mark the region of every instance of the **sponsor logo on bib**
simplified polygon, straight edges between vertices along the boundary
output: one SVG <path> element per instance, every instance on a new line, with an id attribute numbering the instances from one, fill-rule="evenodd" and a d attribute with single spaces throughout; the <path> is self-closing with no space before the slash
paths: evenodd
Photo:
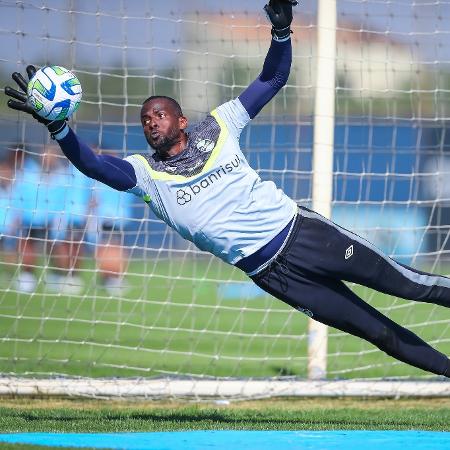
<path id="1" fill-rule="evenodd" d="M 209 173 L 200 180 L 183 188 L 176 191 L 177 201 L 178 205 L 184 205 L 192 200 L 196 196 L 201 194 L 206 189 L 215 183 L 221 180 L 221 178 L 237 169 L 240 165 L 241 161 L 238 155 L 236 155 L 230 162 L 220 165 L 216 170 Z"/>

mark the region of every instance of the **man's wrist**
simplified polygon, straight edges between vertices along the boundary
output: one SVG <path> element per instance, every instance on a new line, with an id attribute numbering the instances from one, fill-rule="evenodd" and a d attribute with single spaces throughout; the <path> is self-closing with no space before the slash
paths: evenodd
<path id="1" fill-rule="evenodd" d="M 51 135 L 51 138 L 55 140 L 59 140 L 64 138 L 67 134 L 69 132 L 69 128 L 67 124 L 66 120 L 61 120 L 57 121 L 54 121 L 47 125 L 47 127 Z"/>
<path id="2" fill-rule="evenodd" d="M 290 26 L 289 26 L 282 29 L 276 29 L 272 27 L 271 33 L 273 39 L 279 42 L 287 41 L 289 39 L 292 32 Z"/>

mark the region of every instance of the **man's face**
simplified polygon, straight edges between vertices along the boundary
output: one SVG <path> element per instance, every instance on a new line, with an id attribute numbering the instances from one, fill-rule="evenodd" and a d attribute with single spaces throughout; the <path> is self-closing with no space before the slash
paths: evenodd
<path id="1" fill-rule="evenodd" d="M 171 156 L 169 151 L 181 141 L 183 135 L 182 131 L 187 127 L 187 119 L 183 116 L 180 117 L 170 101 L 161 98 L 148 101 L 141 107 L 141 122 L 146 139 L 149 144 L 159 155 L 164 157 Z"/>

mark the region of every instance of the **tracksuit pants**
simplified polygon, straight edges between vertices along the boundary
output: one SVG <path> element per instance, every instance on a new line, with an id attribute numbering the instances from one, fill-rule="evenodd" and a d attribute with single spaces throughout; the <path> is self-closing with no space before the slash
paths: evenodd
<path id="1" fill-rule="evenodd" d="M 394 322 L 364 301 L 345 285 L 343 281 L 352 282 L 398 297 L 450 307 L 450 278 L 422 272 L 394 261 L 366 240 L 308 209 L 301 206 L 292 229 L 284 247 L 275 259 L 262 271 L 250 278 L 265 291 L 318 321 L 366 340 L 370 342 L 386 353 L 401 361 L 433 373 L 450 377 L 450 360 L 413 333 Z"/>

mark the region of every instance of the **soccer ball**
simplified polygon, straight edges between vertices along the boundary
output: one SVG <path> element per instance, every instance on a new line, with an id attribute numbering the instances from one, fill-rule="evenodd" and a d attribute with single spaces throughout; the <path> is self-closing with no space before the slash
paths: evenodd
<path id="1" fill-rule="evenodd" d="M 43 118 L 51 121 L 58 120 L 63 120 L 69 117 L 76 111 L 80 104 L 82 96 L 82 90 L 81 85 L 78 79 L 71 71 L 60 66 L 47 66 L 38 70 L 29 82 L 27 88 L 27 96 L 33 108 L 38 115 Z"/>

